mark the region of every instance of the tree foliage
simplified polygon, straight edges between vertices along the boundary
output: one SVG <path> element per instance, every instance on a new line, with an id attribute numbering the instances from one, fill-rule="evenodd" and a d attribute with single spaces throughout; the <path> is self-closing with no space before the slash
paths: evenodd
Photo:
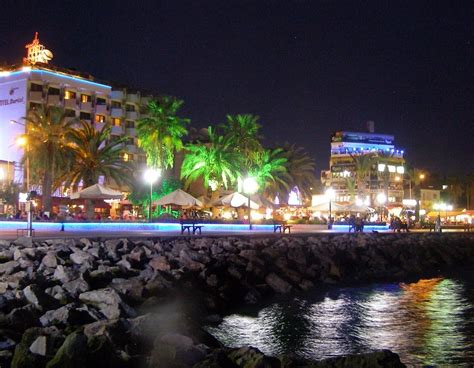
<path id="1" fill-rule="evenodd" d="M 183 143 L 182 139 L 187 133 L 186 125 L 189 123 L 189 119 L 179 117 L 177 114 L 184 101 L 168 96 L 162 96 L 149 102 L 146 111 L 147 116 L 137 121 L 137 129 L 138 145 L 145 151 L 147 158 L 147 166 L 157 168 L 169 168 L 173 167 L 174 161 L 174 151 L 180 151 L 183 147 Z"/>

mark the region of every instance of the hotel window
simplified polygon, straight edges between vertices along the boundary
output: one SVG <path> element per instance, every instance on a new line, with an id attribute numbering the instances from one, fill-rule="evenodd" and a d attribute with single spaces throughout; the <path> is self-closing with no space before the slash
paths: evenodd
<path id="1" fill-rule="evenodd" d="M 134 145 L 134 138 L 130 137 L 125 141 L 126 145 Z"/>
<path id="2" fill-rule="evenodd" d="M 135 128 L 135 122 L 133 121 L 126 121 L 126 128 L 131 129 L 131 128 Z"/>
<path id="3" fill-rule="evenodd" d="M 121 120 L 118 118 L 112 118 L 112 125 L 118 127 L 122 126 L 121 125 Z"/>
<path id="4" fill-rule="evenodd" d="M 76 97 L 76 93 L 68 90 L 66 90 L 64 96 L 65 99 L 75 99 Z"/>
<path id="5" fill-rule="evenodd" d="M 43 90 L 43 86 L 39 84 L 31 83 L 30 90 L 30 91 L 35 92 L 42 92 Z"/>
<path id="6" fill-rule="evenodd" d="M 114 108 L 121 108 L 122 106 L 120 102 L 116 101 L 112 101 L 111 103 L 111 107 Z"/>
<path id="7" fill-rule="evenodd" d="M 106 99 L 102 98 L 97 98 L 96 101 L 96 105 L 106 105 Z"/>
<path id="8" fill-rule="evenodd" d="M 50 87 L 48 90 L 48 94 L 53 96 L 54 95 L 58 95 L 59 97 L 60 93 L 60 90 L 58 88 Z"/>
<path id="9" fill-rule="evenodd" d="M 135 106 L 130 104 L 126 104 L 126 111 L 129 112 L 134 112 L 135 110 Z"/>
<path id="10" fill-rule="evenodd" d="M 76 114 L 74 110 L 70 109 L 66 109 L 65 112 L 65 116 L 68 117 L 76 117 Z"/>
<path id="11" fill-rule="evenodd" d="M 138 162 L 141 163 L 146 163 L 146 156 L 144 155 L 139 155 L 138 158 Z"/>
<path id="12" fill-rule="evenodd" d="M 123 156 L 123 161 L 127 162 L 135 160 L 134 159 L 134 155 L 129 153 L 124 153 Z"/>
<path id="13" fill-rule="evenodd" d="M 95 122 L 98 123 L 105 123 L 106 121 L 106 117 L 103 115 L 95 115 Z"/>
<path id="14" fill-rule="evenodd" d="M 90 95 L 82 94 L 81 95 L 81 103 L 86 103 L 91 102 L 91 97 Z"/>
<path id="15" fill-rule="evenodd" d="M 30 109 L 32 110 L 36 110 L 40 108 L 42 106 L 40 105 L 42 104 L 38 103 L 31 102 L 30 105 Z"/>
<path id="16" fill-rule="evenodd" d="M 91 114 L 86 112 L 80 112 L 80 120 L 89 120 L 90 122 L 91 118 Z"/>

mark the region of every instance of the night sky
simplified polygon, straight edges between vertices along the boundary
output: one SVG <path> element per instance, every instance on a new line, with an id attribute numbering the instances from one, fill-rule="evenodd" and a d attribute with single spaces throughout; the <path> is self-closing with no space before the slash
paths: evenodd
<path id="1" fill-rule="evenodd" d="M 415 166 L 448 174 L 474 172 L 474 1 L 290 1 L 234 1 L 230 0 L 212 1 L 18 1 L 3 0 L 0 18 L 0 62 L 18 63 L 24 55 L 24 47 L 38 30 L 42 44 L 54 52 L 53 64 L 89 72 L 96 77 L 179 97 L 186 102 L 182 114 L 191 118 L 193 126 L 202 127 L 223 122 L 226 114 L 250 113 L 259 115 L 268 145 L 289 141 L 305 147 L 317 162 L 317 173 L 328 166 L 330 134 L 337 130 L 364 130 L 367 119 L 375 121 L 376 132 L 395 134 L 397 147 L 405 150 L 407 160 Z"/>

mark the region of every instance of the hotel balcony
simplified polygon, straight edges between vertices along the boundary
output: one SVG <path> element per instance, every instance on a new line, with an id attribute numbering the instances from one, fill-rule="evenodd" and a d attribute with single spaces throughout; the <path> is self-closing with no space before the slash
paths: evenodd
<path id="1" fill-rule="evenodd" d="M 49 95 L 47 99 L 47 104 L 52 105 L 58 105 L 60 101 L 60 96 L 58 95 Z"/>
<path id="2" fill-rule="evenodd" d="M 105 123 L 99 123 L 95 122 L 94 125 L 95 129 L 98 131 L 99 131 L 104 127 Z"/>
<path id="3" fill-rule="evenodd" d="M 126 98 L 127 102 L 136 103 L 138 104 L 140 100 L 140 99 L 139 95 L 134 93 L 129 93 L 131 94 L 127 94 Z"/>
<path id="4" fill-rule="evenodd" d="M 36 101 L 41 102 L 43 99 L 43 93 L 40 91 L 30 91 L 29 94 L 29 99 L 33 101 Z"/>
<path id="5" fill-rule="evenodd" d="M 95 111 L 96 109 L 96 114 L 102 115 L 106 115 L 108 113 L 107 108 L 107 106 L 105 105 L 96 105 Z"/>
<path id="6" fill-rule="evenodd" d="M 114 135 L 122 135 L 123 133 L 123 127 L 121 126 L 112 126 L 111 129 L 111 134 Z"/>
<path id="7" fill-rule="evenodd" d="M 76 99 L 66 99 L 65 98 L 64 103 L 65 108 L 69 108 L 74 109 L 77 107 L 77 103 Z"/>
<path id="8" fill-rule="evenodd" d="M 138 119 L 138 113 L 135 111 L 127 111 L 126 114 L 126 119 L 130 120 L 134 120 Z"/>
<path id="9" fill-rule="evenodd" d="M 124 98 L 124 92 L 121 90 L 113 90 L 112 89 L 110 98 L 113 100 L 123 100 Z"/>
<path id="10" fill-rule="evenodd" d="M 129 136 L 134 137 L 136 136 L 136 132 L 135 128 L 126 128 L 126 135 Z"/>
<path id="11" fill-rule="evenodd" d="M 85 103 L 81 103 L 80 105 L 80 109 L 83 110 L 90 111 L 92 108 L 92 104 L 91 102 L 87 102 Z"/>
<path id="12" fill-rule="evenodd" d="M 143 105 L 147 105 L 148 103 L 151 99 L 151 97 L 147 96 L 142 96 L 140 99 L 140 104 Z"/>
<path id="13" fill-rule="evenodd" d="M 121 108 L 111 108 L 110 116 L 114 118 L 121 118 L 123 115 L 123 109 Z"/>

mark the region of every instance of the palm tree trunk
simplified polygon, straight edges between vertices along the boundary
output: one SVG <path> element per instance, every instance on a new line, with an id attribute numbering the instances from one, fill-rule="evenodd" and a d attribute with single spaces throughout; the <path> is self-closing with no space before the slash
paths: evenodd
<path id="1" fill-rule="evenodd" d="M 94 205 L 92 200 L 85 200 L 86 214 L 88 220 L 93 220 L 94 214 Z"/>
<path id="2" fill-rule="evenodd" d="M 43 178 L 42 193 L 43 211 L 47 212 L 51 212 L 52 206 L 52 195 L 51 191 L 52 185 L 52 175 L 50 171 L 46 169 L 46 171 Z"/>

